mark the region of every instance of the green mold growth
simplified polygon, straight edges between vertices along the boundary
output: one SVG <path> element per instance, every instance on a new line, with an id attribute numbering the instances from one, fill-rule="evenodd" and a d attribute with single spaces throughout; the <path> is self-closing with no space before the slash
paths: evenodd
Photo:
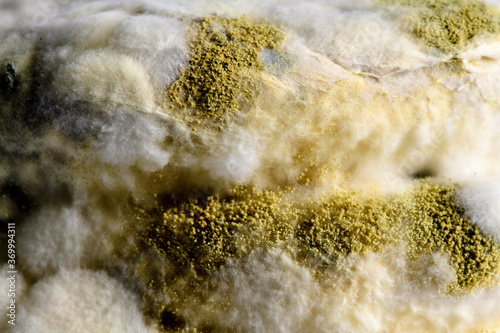
<path id="1" fill-rule="evenodd" d="M 454 187 L 424 184 L 409 193 L 387 197 L 369 198 L 354 192 L 336 192 L 318 202 L 309 201 L 299 204 L 291 204 L 287 198 L 292 190 L 280 191 L 256 191 L 252 188 L 236 187 L 228 197 L 210 196 L 203 200 L 191 199 L 179 202 L 175 197 L 167 198 L 168 205 L 159 203 L 153 210 L 147 211 L 137 208 L 137 217 L 148 226 L 142 236 L 146 247 L 153 247 L 162 255 L 173 261 L 176 267 L 182 271 L 189 271 L 199 278 L 223 266 L 230 258 L 238 259 L 248 255 L 256 248 L 279 246 L 290 251 L 297 260 L 316 260 L 321 265 L 333 264 L 339 257 L 354 253 L 376 252 L 386 247 L 409 242 L 409 261 L 430 253 L 441 252 L 449 257 L 457 273 L 457 283 L 450 287 L 450 291 L 459 290 L 467 292 L 490 283 L 497 272 L 500 259 L 500 248 L 491 237 L 487 237 L 463 214 L 463 210 L 453 201 Z"/>
<path id="2" fill-rule="evenodd" d="M 495 34 L 500 32 L 500 12 L 496 6 L 487 4 L 481 1 L 475 0 L 383 0 L 379 3 L 386 4 L 394 4 L 400 6 L 408 7 L 416 9 L 417 19 L 411 22 L 412 32 L 419 38 L 425 41 L 429 46 L 440 50 L 446 53 L 452 53 L 464 48 L 477 36 L 484 34 Z"/>
<path id="3" fill-rule="evenodd" d="M 135 208 L 138 224 L 145 226 L 136 249 L 137 253 L 152 251 L 171 267 L 169 277 L 136 271 L 150 290 L 146 291 L 149 315 L 154 318 L 171 318 L 183 308 L 186 294 L 196 298 L 203 298 L 203 291 L 211 287 L 207 285 L 210 275 L 232 260 L 242 260 L 258 249 L 269 249 L 278 247 L 300 263 L 312 270 L 318 279 L 337 267 L 338 259 L 353 253 L 377 252 L 391 247 L 406 248 L 407 260 L 410 264 L 435 253 L 443 254 L 455 272 L 456 279 L 446 286 L 443 291 L 450 294 L 462 294 L 495 284 L 500 262 L 500 247 L 492 238 L 485 235 L 465 216 L 463 211 L 453 200 L 454 187 L 435 185 L 423 180 L 419 186 L 406 193 L 387 196 L 368 197 L 356 192 L 334 192 L 318 201 L 308 200 L 298 203 L 292 199 L 298 194 L 293 189 L 257 191 L 249 187 L 236 187 L 226 196 L 209 196 L 200 200 L 193 198 L 181 199 L 174 196 L 160 198 L 153 209 Z M 170 299 L 170 304 L 162 305 L 160 299 Z M 182 318 L 170 320 L 174 323 L 182 322 Z M 167 308 L 169 313 L 161 315 Z"/>
<path id="4" fill-rule="evenodd" d="M 239 258 L 250 253 L 254 249 L 260 246 L 277 246 L 291 237 L 291 226 L 288 222 L 297 218 L 293 209 L 282 202 L 283 193 L 267 191 L 257 192 L 250 188 L 238 187 L 233 190 L 228 198 L 222 199 L 217 196 L 210 196 L 205 200 L 189 199 L 185 202 L 177 202 L 176 198 L 171 198 L 169 207 L 160 205 L 152 212 L 141 211 L 140 218 L 148 220 L 150 224 L 144 236 L 147 245 L 156 248 L 159 253 L 171 259 L 181 271 L 189 271 L 196 276 L 202 277 L 208 273 L 217 269 L 230 258 Z"/>
<path id="5" fill-rule="evenodd" d="M 365 198 L 361 195 L 351 192 L 335 193 L 335 194 L 323 200 L 318 205 L 308 209 L 304 214 L 305 218 L 299 223 L 295 234 L 300 244 L 299 251 L 307 257 L 312 257 L 323 267 L 334 264 L 339 257 L 348 255 L 354 252 L 359 253 L 376 252 L 387 246 L 401 243 L 403 239 L 402 220 L 393 206 L 394 202 L 380 198 Z"/>
<path id="6" fill-rule="evenodd" d="M 166 261 L 172 273 L 167 276 L 155 273 L 158 269 L 134 270 L 140 285 L 146 285 L 143 295 L 146 305 L 145 314 L 158 323 L 159 327 L 167 331 L 184 329 L 189 326 L 177 325 L 182 319 L 182 309 L 202 302 L 205 290 L 210 288 L 207 283 L 211 274 L 232 259 L 238 260 L 243 258 L 259 248 L 270 248 L 286 244 L 293 234 L 293 225 L 288 222 L 296 218 L 293 209 L 283 201 L 283 192 L 259 191 L 246 187 L 238 187 L 233 189 L 228 197 L 210 196 L 201 200 L 193 198 L 181 199 L 174 197 L 165 197 L 158 201 L 157 206 L 149 211 L 136 206 L 136 217 L 140 225 L 147 225 L 134 252 L 138 254 L 154 249 L 158 256 L 154 261 Z M 164 299 L 169 299 L 168 304 L 161 304 Z"/>
<path id="7" fill-rule="evenodd" d="M 284 39 L 283 33 L 276 27 L 264 24 L 256 24 L 246 17 L 236 18 L 205 17 L 192 23 L 194 38 L 190 45 L 191 59 L 187 67 L 181 74 L 178 80 L 168 88 L 167 93 L 170 100 L 182 108 L 194 108 L 204 115 L 218 121 L 223 121 L 225 115 L 229 112 L 236 112 L 240 110 L 242 100 L 250 100 L 254 95 L 257 85 L 254 76 L 256 71 L 264 70 L 264 65 L 259 58 L 259 52 L 266 48 L 278 49 Z"/>
<path id="8" fill-rule="evenodd" d="M 447 187 L 425 184 L 413 193 L 413 199 L 416 205 L 411 215 L 413 220 L 411 234 L 410 252 L 413 259 L 433 252 L 441 252 L 450 258 L 450 262 L 456 273 L 457 277 L 456 281 L 448 286 L 448 292 L 452 294 L 470 292 L 477 288 L 490 286 L 498 282 L 495 277 L 498 273 L 500 258 L 500 246 L 494 242 L 491 236 L 487 236 L 482 233 L 478 226 L 472 224 L 471 220 L 465 216 L 463 211 L 453 200 L 454 187 Z"/>

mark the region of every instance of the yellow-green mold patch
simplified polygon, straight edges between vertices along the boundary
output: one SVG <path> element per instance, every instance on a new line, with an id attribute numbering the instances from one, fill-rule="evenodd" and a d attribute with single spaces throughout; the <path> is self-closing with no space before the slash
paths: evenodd
<path id="1" fill-rule="evenodd" d="M 478 0 L 381 0 L 380 3 L 387 4 L 393 4 L 414 9 L 416 16 L 410 23 L 412 32 L 419 38 L 423 40 L 430 46 L 438 49 L 446 53 L 456 52 L 466 46 L 477 36 L 488 33 L 493 34 L 500 32 L 500 12 L 497 7 Z"/>
<path id="2" fill-rule="evenodd" d="M 283 41 L 284 35 L 279 29 L 271 25 L 255 23 L 247 17 L 235 18 L 206 17 L 192 22 L 192 29 L 194 37 L 190 45 L 191 58 L 187 67 L 181 74 L 178 80 L 169 87 L 167 92 L 170 100 L 179 107 L 197 109 L 201 114 L 222 122 L 226 113 L 240 110 L 241 100 L 248 100 L 252 98 L 256 88 L 255 71 L 263 70 L 264 66 L 259 58 L 259 52 L 265 48 L 278 48 Z"/>
<path id="3" fill-rule="evenodd" d="M 329 274 L 330 268 L 337 269 L 338 259 L 354 253 L 378 252 L 391 247 L 406 248 L 407 260 L 410 268 L 422 258 L 434 254 L 442 255 L 454 271 L 455 280 L 440 288 L 449 294 L 465 293 L 497 283 L 500 259 L 500 245 L 487 236 L 465 216 L 464 212 L 453 200 L 454 186 L 435 185 L 424 182 L 408 192 L 395 195 L 370 197 L 354 192 L 334 192 L 318 201 L 310 200 L 299 202 L 293 200 L 297 194 L 294 189 L 258 191 L 248 187 L 237 187 L 227 196 L 209 196 L 203 199 L 167 197 L 161 198 L 153 209 L 136 208 L 138 222 L 146 227 L 140 235 L 138 251 L 154 251 L 174 268 L 168 279 L 154 278 L 150 273 L 144 276 L 153 292 L 149 294 L 149 308 L 153 317 L 161 317 L 162 311 L 172 312 L 183 307 L 183 295 L 202 295 L 212 274 L 231 260 L 243 260 L 258 249 L 280 248 L 302 265 L 314 271 L 314 275 L 320 280 L 324 274 Z M 150 295 L 164 295 L 171 302 L 165 306 L 161 305 L 160 297 Z"/>
<path id="4" fill-rule="evenodd" d="M 172 197 L 169 206 L 159 206 L 152 212 L 143 212 L 138 216 L 149 220 L 150 224 L 145 234 L 146 244 L 155 248 L 162 254 L 174 261 L 178 268 L 185 270 L 191 270 L 196 276 L 202 276 L 220 267 L 230 258 L 238 258 L 249 253 L 254 249 L 260 246 L 275 246 L 290 237 L 292 226 L 289 222 L 296 218 L 294 210 L 288 205 L 282 202 L 283 193 L 270 191 L 256 192 L 250 188 L 238 187 L 232 191 L 231 196 L 222 199 L 217 196 L 211 196 L 202 201 L 195 199 L 189 199 L 185 202 L 178 202 Z"/>
<path id="5" fill-rule="evenodd" d="M 500 248 L 491 237 L 486 236 L 464 215 L 462 210 L 453 200 L 453 187 L 424 184 L 411 192 L 384 198 L 367 198 L 352 192 L 336 192 L 318 202 L 309 201 L 295 205 L 287 199 L 287 191 L 256 191 L 250 188 L 236 187 L 228 197 L 209 196 L 202 201 L 193 199 L 178 203 L 174 197 L 168 200 L 169 204 L 160 204 L 152 211 L 137 210 L 139 219 L 149 225 L 143 236 L 146 246 L 156 248 L 159 253 L 174 261 L 178 268 L 190 270 L 197 276 L 202 276 L 217 269 L 230 258 L 240 258 L 249 254 L 256 248 L 280 246 L 290 251 L 296 259 L 311 257 L 323 263 L 332 263 L 341 256 L 352 253 L 375 252 L 387 246 L 408 242 L 409 261 L 431 252 L 441 252 L 448 256 L 457 273 L 457 280 L 450 290 L 468 291 L 490 284 L 498 271 L 500 256 Z"/>
<path id="6" fill-rule="evenodd" d="M 392 200 L 386 201 L 379 198 L 365 198 L 359 194 L 348 192 L 336 193 L 323 200 L 317 205 L 307 208 L 303 214 L 304 218 L 299 224 L 296 232 L 296 236 L 300 243 L 299 251 L 307 255 L 311 255 L 321 262 L 322 266 L 334 263 L 340 256 L 344 256 L 354 252 L 358 253 L 375 252 L 379 251 L 382 247 L 401 242 L 403 233 L 401 220 L 394 208 Z"/>
<path id="7" fill-rule="evenodd" d="M 448 286 L 448 291 L 452 293 L 469 292 L 477 288 L 491 285 L 497 282 L 495 279 L 498 272 L 500 260 L 500 246 L 494 242 L 491 236 L 484 235 L 476 224 L 475 225 L 464 215 L 463 211 L 453 200 L 454 187 L 444 187 L 425 184 L 413 193 L 413 199 L 416 205 L 411 215 L 413 220 L 412 227 L 410 248 L 412 257 L 417 257 L 424 254 L 438 251 L 448 256 L 457 276 L 456 281 Z"/>

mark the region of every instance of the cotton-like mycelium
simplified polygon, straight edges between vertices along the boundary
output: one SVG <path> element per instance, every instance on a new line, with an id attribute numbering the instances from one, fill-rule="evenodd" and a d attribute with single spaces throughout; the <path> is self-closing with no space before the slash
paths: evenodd
<path id="1" fill-rule="evenodd" d="M 0 250 L 9 255 L 6 240 L 15 238 L 15 264 L 2 259 L 2 271 L 15 270 L 16 326 L 0 320 L 0 330 L 8 332 L 180 332 L 467 332 L 500 330 L 500 284 L 500 133 L 500 78 L 499 9 L 496 3 L 470 0 L 250 1 L 120 1 L 53 1 L 50 6 L 10 1 L 0 6 L 0 214 L 1 236 L 15 228 L 15 236 L 0 237 Z M 0 293 L 0 303 L 6 308 L 14 297 Z M 12 289 L 10 279 L 0 285 Z"/>

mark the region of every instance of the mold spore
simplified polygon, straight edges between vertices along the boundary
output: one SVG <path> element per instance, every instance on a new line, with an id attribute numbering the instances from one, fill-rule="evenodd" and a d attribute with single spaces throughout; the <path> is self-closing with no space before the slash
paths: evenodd
<path id="1" fill-rule="evenodd" d="M 394 0 L 384 0 L 380 3 L 389 4 L 393 4 L 414 9 L 411 13 L 415 13 L 415 17 L 411 17 L 409 22 L 412 32 L 430 46 L 446 53 L 451 53 L 456 52 L 464 48 L 478 36 L 484 34 L 498 34 L 500 31 L 500 12 L 496 6 L 477 0 Z"/>
<path id="2" fill-rule="evenodd" d="M 255 23 L 247 17 L 235 18 L 205 17 L 192 23 L 192 32 L 194 36 L 190 46 L 191 59 L 188 66 L 181 74 L 178 80 L 168 88 L 168 97 L 176 105 L 183 108 L 196 108 L 200 114 L 218 121 L 222 121 L 227 113 L 240 111 L 240 100 L 251 99 L 255 94 L 256 85 L 254 77 L 256 72 L 263 70 L 264 66 L 259 58 L 259 52 L 266 48 L 278 48 L 283 41 L 284 35 L 279 29 L 271 25 Z"/>
<path id="3" fill-rule="evenodd" d="M 361 193 L 333 191 L 318 201 L 310 199 L 299 201 L 292 200 L 294 189 L 290 188 L 276 191 L 260 191 L 250 187 L 237 187 L 227 196 L 209 196 L 202 200 L 191 198 L 181 201 L 173 197 L 163 197 L 151 211 L 137 206 L 137 219 L 146 227 L 138 239 L 139 247 L 152 248 L 175 267 L 173 274 L 187 281 L 190 292 L 198 293 L 214 274 L 233 262 L 243 261 L 257 251 L 280 251 L 286 254 L 300 266 L 310 269 L 318 282 L 327 279 L 349 256 L 383 252 L 393 249 L 403 249 L 409 269 L 408 278 L 419 277 L 432 275 L 443 294 L 468 294 L 478 289 L 497 284 L 500 259 L 500 245 L 484 233 L 465 216 L 463 210 L 454 200 L 455 187 L 433 184 L 425 181 L 405 193 L 380 197 L 367 196 Z M 170 286 L 170 280 L 161 281 L 156 280 L 153 289 L 168 295 L 186 292 Z M 182 302 L 176 297 L 169 306 L 182 309 Z M 437 264 L 421 264 L 430 258 Z M 435 267 L 434 275 L 426 271 Z M 443 267 L 450 267 L 452 275 Z"/>

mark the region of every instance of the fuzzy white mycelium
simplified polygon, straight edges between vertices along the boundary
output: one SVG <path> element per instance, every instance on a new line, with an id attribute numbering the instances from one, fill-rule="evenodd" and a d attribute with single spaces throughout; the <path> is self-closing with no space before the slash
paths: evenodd
<path id="1" fill-rule="evenodd" d="M 1 307 L 1 332 L 490 332 L 500 329 L 500 12 L 497 3 L 477 0 L 399 0 L 145 1 L 8 0 L 0 2 L 0 131 Z M 9 317 L 11 300 L 15 300 L 15 320 Z M 9 240 L 16 259 L 7 257 Z"/>

